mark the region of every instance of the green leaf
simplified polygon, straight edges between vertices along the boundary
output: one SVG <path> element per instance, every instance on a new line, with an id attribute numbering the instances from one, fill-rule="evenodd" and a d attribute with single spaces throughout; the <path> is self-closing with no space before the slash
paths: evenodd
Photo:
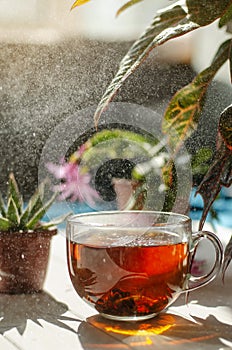
<path id="1" fill-rule="evenodd" d="M 91 147 L 93 147 L 97 145 L 102 142 L 105 142 L 112 139 L 119 138 L 128 140 L 133 141 L 137 143 L 146 144 L 148 143 L 152 145 L 156 145 L 157 144 L 157 140 L 156 140 L 152 137 L 149 135 L 144 135 L 130 131 L 126 130 L 123 130 L 115 128 L 116 129 L 106 129 L 98 132 L 94 134 L 88 142 L 91 142 Z"/>
<path id="2" fill-rule="evenodd" d="M 151 50 L 158 46 L 163 44 L 169 40 L 183 35 L 204 25 L 208 25 L 222 15 L 231 3 L 231 0 L 214 0 L 210 1 L 206 0 L 187 0 L 185 1 L 179 1 L 159 12 L 155 17 L 151 25 L 146 29 L 144 34 L 134 43 L 120 64 L 119 69 L 109 86 L 107 88 L 98 105 L 94 117 L 95 123 L 97 127 L 101 115 L 120 88 L 124 82 L 142 62 L 147 56 Z"/>
<path id="3" fill-rule="evenodd" d="M 232 39 L 229 39 L 222 43 L 219 48 L 214 57 L 210 68 L 216 73 L 220 67 L 224 64 L 227 59 L 229 59 L 231 50 L 232 40 Z"/>
<path id="4" fill-rule="evenodd" d="M 224 14 L 228 7 L 232 4 L 232 0 L 186 0 L 186 4 L 188 8 L 189 16 L 190 20 L 202 26 L 208 25 Z"/>
<path id="5" fill-rule="evenodd" d="M 80 6 L 90 1 L 91 0 L 78 0 L 74 2 L 71 8 L 71 10 L 75 8 L 76 7 Z"/>
<path id="6" fill-rule="evenodd" d="M 195 129 L 196 129 L 198 120 L 203 106 L 205 94 L 207 88 L 210 81 L 204 85 L 199 85 L 194 81 L 192 83 L 183 88 L 175 94 L 168 106 L 163 120 L 162 127 L 164 134 L 168 134 L 168 142 L 170 146 L 174 153 L 176 152 L 183 143 L 184 140 L 188 138 Z"/>
<path id="7" fill-rule="evenodd" d="M 177 192 L 177 188 L 178 184 L 176 171 L 174 162 L 171 158 L 169 160 L 162 169 L 162 174 L 164 183 L 166 187 L 165 199 L 164 202 L 163 211 L 172 211 L 173 207 L 175 203 Z"/>
<path id="8" fill-rule="evenodd" d="M 116 14 L 116 16 L 118 16 L 124 11 L 130 7 L 144 0 L 131 0 L 127 2 L 124 5 L 119 8 Z"/>
<path id="9" fill-rule="evenodd" d="M 171 187 L 173 182 L 174 176 L 174 163 L 172 159 L 170 158 L 162 168 L 162 173 L 163 181 L 166 187 L 167 188 Z"/>
<path id="10" fill-rule="evenodd" d="M 19 191 L 18 186 L 13 173 L 12 172 L 9 176 L 8 193 L 8 201 L 11 196 L 18 210 L 18 213 L 21 214 L 22 212 L 23 202 L 22 197 Z"/>
<path id="11" fill-rule="evenodd" d="M 169 104 L 164 117 L 162 126 L 164 134 L 168 134 L 168 142 L 174 153 L 178 151 L 179 148 L 183 143 L 192 133 L 197 127 L 199 118 L 205 101 L 205 97 L 209 84 L 212 80 L 219 69 L 225 62 L 228 59 L 230 50 L 231 40 L 226 40 L 219 48 L 210 67 L 209 67 L 195 77 L 196 78 L 189 84 L 176 93 Z"/>
<path id="12" fill-rule="evenodd" d="M 24 227 L 28 221 L 43 207 L 43 200 L 44 196 L 45 186 L 47 182 L 45 181 L 43 181 L 38 187 L 30 199 L 26 208 L 22 216 L 21 217 L 21 222 Z"/>
<path id="13" fill-rule="evenodd" d="M 232 150 L 232 104 L 226 108 L 222 113 L 220 117 L 219 124 L 219 131 L 225 144 L 228 149 Z"/>
<path id="14" fill-rule="evenodd" d="M 0 231 L 8 231 L 10 229 L 11 225 L 10 221 L 6 218 L 4 218 L 0 217 Z"/>
<path id="15" fill-rule="evenodd" d="M 174 5 L 167 8 L 155 16 L 153 21 L 150 26 L 146 29 L 144 34 L 134 43 L 120 64 L 119 69 L 112 81 L 106 90 L 96 110 L 94 117 L 96 126 L 101 115 L 122 85 L 124 81 L 128 78 L 147 56 L 151 50 L 173 38 L 183 35 L 199 27 L 200 26 L 188 20 L 187 15 L 183 7 L 174 4 Z"/>
<path id="16" fill-rule="evenodd" d="M 219 28 L 221 28 L 225 25 L 231 20 L 232 20 L 232 3 L 228 8 L 226 12 L 224 14 L 220 19 L 219 24 L 218 23 Z"/>
<path id="17" fill-rule="evenodd" d="M 222 186 L 229 187 L 232 183 L 232 152 L 226 147 L 221 138 L 219 133 L 217 143 L 219 145 L 214 158 L 212 164 L 207 172 L 198 188 L 196 193 L 199 193 L 202 197 L 204 202 L 204 206 L 202 215 L 199 226 L 200 231 L 202 229 L 211 206 L 219 193 L 222 187 Z"/>
<path id="18" fill-rule="evenodd" d="M 20 217 L 17 206 L 12 196 L 11 196 L 8 201 L 7 212 L 6 217 L 10 222 L 14 228 L 17 228 L 20 222 Z"/>
<path id="19" fill-rule="evenodd" d="M 35 214 L 37 212 L 43 207 L 43 203 L 42 198 L 40 195 L 40 191 L 38 190 L 30 201 L 29 200 L 28 206 L 29 208 L 28 219 L 32 218 Z"/>
<path id="20" fill-rule="evenodd" d="M 6 215 L 6 210 L 4 201 L 0 192 L 0 212 L 3 218 L 4 217 L 5 219 Z"/>
<path id="21" fill-rule="evenodd" d="M 212 158 L 212 150 L 207 148 L 203 148 L 199 150 L 198 150 L 196 154 L 194 155 L 193 156 L 191 161 L 192 171 L 193 175 L 198 174 L 205 174 L 209 167 L 210 166 L 206 163 Z"/>
<path id="22" fill-rule="evenodd" d="M 45 214 L 47 210 L 48 210 L 55 200 L 57 196 L 57 193 L 55 193 L 47 203 L 34 214 L 34 215 L 26 224 L 27 229 L 34 229 L 39 222 Z"/>

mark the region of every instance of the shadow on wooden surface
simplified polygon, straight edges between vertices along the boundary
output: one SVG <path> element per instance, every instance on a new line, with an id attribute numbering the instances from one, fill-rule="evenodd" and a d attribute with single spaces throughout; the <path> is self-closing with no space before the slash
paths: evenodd
<path id="1" fill-rule="evenodd" d="M 39 292 L 41 293 L 27 294 L 20 294 L 16 295 L 0 294 L 0 334 L 4 334 L 5 332 L 10 330 L 16 328 L 22 336 L 27 326 L 27 322 L 30 320 L 35 323 L 42 327 L 39 320 L 44 320 L 49 323 L 73 332 L 74 330 L 61 321 L 80 321 L 69 317 L 62 315 L 68 311 L 68 307 L 63 303 L 57 301 L 49 294 L 45 292 Z"/>

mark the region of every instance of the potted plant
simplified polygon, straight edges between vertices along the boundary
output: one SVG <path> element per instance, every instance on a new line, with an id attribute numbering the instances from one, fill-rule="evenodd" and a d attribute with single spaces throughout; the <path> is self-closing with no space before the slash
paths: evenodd
<path id="1" fill-rule="evenodd" d="M 44 199 L 46 180 L 39 186 L 25 206 L 13 173 L 9 175 L 7 198 L 6 204 L 0 194 L 0 293 L 8 293 L 12 294 L 37 292 L 41 290 L 45 279 L 49 255 L 51 237 L 57 233 L 56 225 L 60 224 L 68 215 L 64 215 L 52 221 L 46 222 L 41 221 L 49 207 L 52 205 L 57 195 L 54 193 L 50 200 L 44 204 Z"/>
<path id="2" fill-rule="evenodd" d="M 96 126 L 101 115 L 125 81 L 147 57 L 150 51 L 172 39 L 181 36 L 217 21 L 219 29 L 224 28 L 231 33 L 232 13 L 232 0 L 183 0 L 175 2 L 155 14 L 152 23 L 147 27 L 142 35 L 134 43 L 121 61 L 118 71 L 106 90 L 98 105 L 94 118 Z M 215 75 L 224 63 L 229 61 L 230 67 L 228 74 L 232 75 L 232 37 L 220 45 L 212 61 L 211 65 L 196 75 L 195 79 L 175 94 L 168 105 L 163 118 L 162 132 L 167 136 L 169 145 L 172 150 L 172 158 L 164 166 L 164 174 L 172 174 L 174 161 L 181 147 L 190 136 L 197 129 L 208 88 Z M 232 183 L 232 104 L 221 113 L 218 125 L 218 133 L 216 143 L 217 147 L 210 166 L 205 173 L 202 181 L 199 185 L 197 191 L 203 198 L 204 206 L 202 217 L 200 221 L 200 230 L 203 226 L 207 215 L 213 203 L 217 197 L 222 187 L 229 187 Z M 225 271 L 232 258 L 232 237 L 226 248 L 223 269 Z M 117 15 L 131 6 L 143 0 L 129 0 L 118 10 Z M 73 4 L 72 8 L 83 4 L 90 0 L 76 0 Z M 173 181 L 173 176 L 165 176 L 166 181 Z M 166 184 L 172 187 L 172 182 Z"/>

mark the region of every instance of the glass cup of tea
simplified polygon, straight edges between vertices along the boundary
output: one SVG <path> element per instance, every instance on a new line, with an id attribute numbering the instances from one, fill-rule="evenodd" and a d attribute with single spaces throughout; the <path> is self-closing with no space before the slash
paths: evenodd
<path id="1" fill-rule="evenodd" d="M 98 212 L 75 215 L 69 218 L 67 224 L 67 253 L 69 273 L 73 285 L 78 295 L 87 303 L 92 306 L 103 316 L 110 319 L 127 321 L 144 320 L 155 316 L 174 302 L 181 293 L 196 289 L 212 281 L 219 271 L 222 262 L 223 250 L 219 239 L 213 233 L 204 231 L 192 233 L 191 220 L 188 216 L 172 213 L 149 211 L 112 211 L 110 212 Z M 203 238 L 210 241 L 215 251 L 215 261 L 211 270 L 207 274 L 200 276 L 191 276 L 191 267 L 198 244 Z"/>

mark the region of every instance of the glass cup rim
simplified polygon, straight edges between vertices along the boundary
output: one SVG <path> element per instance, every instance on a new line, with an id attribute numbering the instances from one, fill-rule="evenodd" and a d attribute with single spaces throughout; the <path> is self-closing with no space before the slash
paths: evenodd
<path id="1" fill-rule="evenodd" d="M 163 226 L 168 227 L 173 226 L 183 226 L 191 223 L 191 219 L 188 215 L 172 212 L 166 212 L 151 210 L 121 210 L 123 211 L 117 210 L 110 211 L 102 211 L 90 212 L 80 213 L 72 215 L 67 218 L 67 224 L 82 226 L 95 227 L 103 227 L 107 225 L 103 222 L 101 223 L 94 221 L 95 217 L 103 216 L 132 215 L 136 214 L 141 215 L 156 215 L 157 217 L 161 215 L 171 218 L 179 219 L 178 221 L 162 222 L 159 226 Z M 112 224 L 106 226 L 110 227 L 114 227 L 121 226 L 119 222 L 118 224 Z M 88 218 L 93 217 L 93 221 L 85 221 L 84 219 Z M 133 226 L 131 225 L 126 225 L 127 229 Z M 144 226 L 143 223 L 139 228 Z"/>

